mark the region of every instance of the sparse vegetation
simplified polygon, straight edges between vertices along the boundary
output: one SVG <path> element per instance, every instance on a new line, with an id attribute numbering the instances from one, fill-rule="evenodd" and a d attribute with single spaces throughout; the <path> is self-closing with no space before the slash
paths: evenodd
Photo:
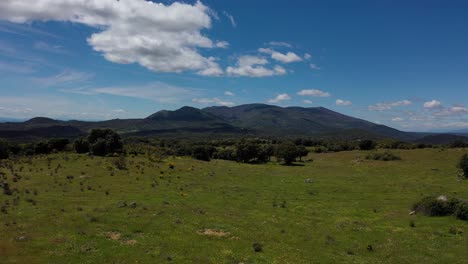
<path id="1" fill-rule="evenodd" d="M 366 159 L 370 160 L 387 161 L 392 161 L 401 160 L 401 157 L 394 154 L 390 152 L 387 151 L 382 153 L 379 152 L 370 154 L 366 156 Z"/>
<path id="2" fill-rule="evenodd" d="M 464 154 L 466 155 L 463 155 L 459 163 L 458 167 L 462 170 L 464 179 L 465 178 L 468 178 L 468 154 Z"/>

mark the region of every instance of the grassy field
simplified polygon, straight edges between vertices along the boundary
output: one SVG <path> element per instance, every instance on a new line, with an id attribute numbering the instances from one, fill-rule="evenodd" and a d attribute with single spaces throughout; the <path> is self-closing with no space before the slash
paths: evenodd
<path id="1" fill-rule="evenodd" d="M 402 157 L 401 161 L 386 162 L 365 160 L 367 153 L 359 151 L 309 155 L 314 161 L 305 162 L 298 166 L 282 166 L 278 164 L 253 165 L 217 160 L 205 162 L 184 158 L 170 158 L 159 164 L 143 156 L 127 158 L 127 170 L 116 170 L 111 162 L 117 158 L 103 158 L 74 154 L 56 154 L 3 162 L 1 170 L 12 188 L 20 191 L 10 196 L 0 193 L 0 203 L 7 212 L 0 213 L 0 263 L 354 263 L 468 263 L 468 223 L 451 217 L 428 217 L 420 215 L 408 215 L 411 205 L 425 195 L 446 195 L 468 199 L 468 181 L 458 181 L 456 164 L 461 155 L 468 151 L 453 149 L 448 150 L 428 149 L 423 150 L 393 151 Z M 261 252 L 254 252 L 253 243 L 262 244 Z M 173 169 L 169 168 L 169 163 L 175 164 Z"/>

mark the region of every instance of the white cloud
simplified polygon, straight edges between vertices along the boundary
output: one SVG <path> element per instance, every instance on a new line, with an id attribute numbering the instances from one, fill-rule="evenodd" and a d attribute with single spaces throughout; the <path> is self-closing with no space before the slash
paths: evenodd
<path id="1" fill-rule="evenodd" d="M 307 104 L 311 104 L 314 103 L 310 100 L 303 100 L 303 103 Z"/>
<path id="2" fill-rule="evenodd" d="M 432 101 L 425 102 L 424 104 L 424 108 L 428 109 L 432 109 L 441 107 L 442 105 L 440 101 L 436 100 L 432 100 Z"/>
<path id="3" fill-rule="evenodd" d="M 224 101 L 220 99 L 215 97 L 216 98 L 196 98 L 192 99 L 192 102 L 203 104 L 216 104 L 222 106 L 234 106 L 235 104 L 235 103 L 227 101 Z"/>
<path id="4" fill-rule="evenodd" d="M 368 109 L 371 111 L 381 111 L 390 110 L 394 107 L 403 106 L 407 106 L 412 104 L 412 102 L 408 100 L 403 100 L 394 102 L 386 103 L 378 103 L 374 105 L 369 106 Z"/>
<path id="5" fill-rule="evenodd" d="M 312 64 L 312 62 L 309 66 L 311 69 L 316 70 L 320 70 L 321 68 L 315 64 Z"/>
<path id="6" fill-rule="evenodd" d="M 272 99 L 268 100 L 268 103 L 278 103 L 282 101 L 290 100 L 291 98 L 288 94 L 284 93 L 282 94 L 278 94 L 277 97 Z"/>
<path id="7" fill-rule="evenodd" d="M 216 43 L 216 47 L 221 48 L 225 48 L 229 47 L 229 43 L 226 41 L 220 41 Z"/>
<path id="8" fill-rule="evenodd" d="M 347 100 L 337 99 L 335 103 L 337 104 L 335 105 L 342 106 L 348 106 L 352 105 L 352 102 Z"/>
<path id="9" fill-rule="evenodd" d="M 283 47 L 291 48 L 294 46 L 290 44 L 291 43 L 276 41 L 272 41 L 268 43 L 270 46 L 274 46 Z"/>
<path id="10" fill-rule="evenodd" d="M 461 115 L 468 114 L 468 108 L 464 106 L 460 105 L 456 105 L 448 108 L 444 108 L 440 107 L 438 111 L 433 113 L 436 116 L 446 116 L 457 115 Z"/>
<path id="11" fill-rule="evenodd" d="M 66 89 L 61 89 L 62 92 L 93 96 L 94 95 L 108 95 L 134 98 L 153 101 L 161 103 L 168 103 L 173 104 L 180 103 L 194 96 L 195 91 L 185 88 L 178 87 L 159 82 L 154 82 L 145 85 L 131 86 L 127 86 L 123 87 L 117 86 L 90 88 Z"/>
<path id="12" fill-rule="evenodd" d="M 232 15 L 225 11 L 223 11 L 223 13 L 229 20 L 234 28 L 238 27 L 237 26 L 236 20 L 235 19 Z"/>
<path id="13" fill-rule="evenodd" d="M 312 58 L 312 55 L 308 53 L 305 53 L 304 55 L 304 59 L 308 60 Z"/>
<path id="14" fill-rule="evenodd" d="M 52 45 L 46 42 L 40 41 L 38 41 L 34 43 L 34 49 L 51 53 L 62 54 L 66 54 L 68 53 L 62 46 L 58 45 Z"/>
<path id="15" fill-rule="evenodd" d="M 329 97 L 331 96 L 330 93 L 321 90 L 315 89 L 309 89 L 307 90 L 302 90 L 298 92 L 298 95 L 305 96 L 323 97 Z"/>
<path id="16" fill-rule="evenodd" d="M 43 0 L 1 0 L 0 5 L 0 20 L 23 24 L 38 21 L 51 21 L 70 22 L 82 24 L 95 28 L 97 32 L 91 35 L 87 40 L 94 50 L 100 52 L 108 60 L 115 63 L 126 64 L 137 63 L 150 70 L 160 72 L 173 72 L 194 71 L 203 75 L 221 75 L 222 71 L 215 58 L 202 56 L 198 50 L 199 48 L 208 49 L 217 47 L 216 43 L 201 33 L 211 27 L 210 9 L 198 1 L 193 5 L 177 2 L 168 5 L 142 0 Z"/>
<path id="17" fill-rule="evenodd" d="M 262 53 L 270 54 L 272 59 L 284 63 L 290 63 L 302 61 L 302 58 L 296 54 L 292 52 L 288 52 L 285 54 L 275 51 L 269 48 L 260 48 L 258 51 Z"/>
<path id="18" fill-rule="evenodd" d="M 92 78 L 93 74 L 89 73 L 70 70 L 65 70 L 60 73 L 52 76 L 40 78 L 34 78 L 33 80 L 38 83 L 45 86 L 54 86 L 69 83 L 75 83 L 84 82 Z"/>
<path id="19" fill-rule="evenodd" d="M 286 70 L 282 67 L 277 65 L 272 69 L 265 67 L 264 65 L 268 64 L 268 60 L 263 57 L 247 55 L 245 55 L 238 58 L 238 61 L 235 67 L 230 66 L 226 68 L 226 73 L 231 76 L 235 76 L 258 77 L 264 77 L 278 75 L 282 75 L 286 74 Z"/>
<path id="20" fill-rule="evenodd" d="M 230 91 L 226 91 L 225 90 L 224 95 L 229 96 L 234 96 L 236 95 L 232 92 Z"/>
<path id="21" fill-rule="evenodd" d="M 391 119 L 393 122 L 400 122 L 405 120 L 401 117 L 395 117 Z"/>

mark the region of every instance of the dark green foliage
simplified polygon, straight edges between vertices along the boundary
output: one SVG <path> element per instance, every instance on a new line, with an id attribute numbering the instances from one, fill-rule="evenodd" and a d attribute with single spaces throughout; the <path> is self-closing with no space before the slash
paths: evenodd
<path id="1" fill-rule="evenodd" d="M 107 149 L 107 143 L 105 139 L 103 138 L 99 138 L 90 146 L 90 150 L 93 155 L 100 156 L 104 156 L 108 154 L 109 153 Z"/>
<path id="2" fill-rule="evenodd" d="M 52 150 L 61 151 L 63 151 L 70 142 L 68 139 L 62 139 L 58 138 L 56 139 L 52 139 L 48 141 L 49 148 Z"/>
<path id="3" fill-rule="evenodd" d="M 90 151 L 90 148 L 88 140 L 85 138 L 82 137 L 77 139 L 74 142 L 74 148 L 77 153 L 86 153 Z"/>
<path id="4" fill-rule="evenodd" d="M 258 253 L 258 252 L 262 252 L 263 250 L 263 245 L 260 243 L 253 243 L 252 248 L 253 246 L 254 251 Z"/>
<path id="5" fill-rule="evenodd" d="M 232 161 L 237 160 L 236 153 L 236 152 L 234 149 L 230 148 L 222 148 L 224 149 L 217 150 L 214 154 L 214 158 L 217 159 L 226 160 L 230 160 Z"/>
<path id="6" fill-rule="evenodd" d="M 302 160 L 302 157 L 304 157 L 308 155 L 309 154 L 309 150 L 304 146 L 303 145 L 299 145 L 298 147 L 297 145 L 297 153 L 300 159 Z"/>
<path id="7" fill-rule="evenodd" d="M 197 145 L 199 146 L 194 146 L 192 150 L 192 157 L 196 159 L 206 161 L 210 161 L 211 158 L 215 150 L 215 148 L 211 146 L 205 145 Z"/>
<path id="8" fill-rule="evenodd" d="M 34 153 L 37 154 L 49 154 L 51 151 L 51 149 L 48 143 L 49 142 L 39 142 L 35 144 L 34 149 Z"/>
<path id="9" fill-rule="evenodd" d="M 442 216 L 455 215 L 461 219 L 466 216 L 466 203 L 458 199 L 454 198 L 448 198 L 444 196 L 437 197 L 431 196 L 430 197 L 426 197 L 421 200 L 413 205 L 413 210 L 419 213 L 429 216 Z M 459 213 L 461 217 L 458 216 Z"/>
<path id="10" fill-rule="evenodd" d="M 468 202 L 464 201 L 466 202 L 460 202 L 456 208 L 454 214 L 456 217 L 462 220 L 468 221 Z"/>
<path id="11" fill-rule="evenodd" d="M 237 144 L 237 149 L 236 154 L 237 160 L 241 162 L 248 163 L 255 161 L 256 158 L 261 149 L 261 146 L 255 142 L 242 140 L 242 141 Z"/>
<path id="12" fill-rule="evenodd" d="M 120 135 L 110 129 L 93 129 L 88 137 L 88 140 L 92 154 L 99 156 L 104 156 L 108 154 L 117 153 L 121 153 L 123 150 L 123 144 Z"/>
<path id="13" fill-rule="evenodd" d="M 461 139 L 457 139 L 453 141 L 450 145 L 451 148 L 464 148 L 468 146 L 468 144 L 466 140 Z"/>
<path id="14" fill-rule="evenodd" d="M 363 140 L 359 142 L 359 148 L 362 150 L 371 150 L 375 148 L 377 143 L 372 140 Z"/>
<path id="15" fill-rule="evenodd" d="M 290 164 L 296 160 L 300 155 L 299 156 L 299 151 L 297 147 L 294 143 L 290 142 L 282 142 L 277 148 L 276 153 L 276 157 L 281 160 L 283 160 L 285 164 Z"/>
<path id="16" fill-rule="evenodd" d="M 468 154 L 464 154 L 466 155 L 463 155 L 460 161 L 458 167 L 459 165 L 459 167 L 463 172 L 464 178 L 468 178 Z"/>
<path id="17" fill-rule="evenodd" d="M 386 151 L 387 152 L 380 153 L 376 153 L 370 154 L 366 156 L 366 159 L 370 160 L 389 161 L 401 160 L 401 157 L 398 156 L 390 152 Z"/>
<path id="18" fill-rule="evenodd" d="M 0 160 L 3 159 L 7 159 L 9 156 L 9 147 L 8 143 L 2 140 L 0 140 Z"/>

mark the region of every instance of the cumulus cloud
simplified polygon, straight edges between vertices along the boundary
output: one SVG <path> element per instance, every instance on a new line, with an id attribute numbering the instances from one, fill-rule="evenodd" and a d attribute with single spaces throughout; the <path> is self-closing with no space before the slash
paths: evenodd
<path id="1" fill-rule="evenodd" d="M 303 100 L 303 103 L 307 104 L 311 104 L 314 103 L 310 100 Z"/>
<path id="2" fill-rule="evenodd" d="M 266 58 L 258 56 L 245 55 L 240 57 L 239 56 L 236 66 L 231 66 L 227 67 L 226 72 L 228 75 L 233 76 L 258 77 L 264 77 L 278 75 L 282 75 L 286 74 L 286 70 L 282 67 L 278 65 L 274 66 L 273 68 L 269 68 L 265 66 L 269 62 Z"/>
<path id="3" fill-rule="evenodd" d="M 304 55 L 304 59 L 308 60 L 312 58 L 312 55 L 308 53 L 305 53 Z"/>
<path id="4" fill-rule="evenodd" d="M 216 97 L 212 98 L 196 98 L 192 99 L 192 102 L 203 104 L 216 104 L 222 106 L 226 106 L 231 107 L 229 106 L 234 106 L 235 104 L 234 102 L 226 101 L 220 99 Z"/>
<path id="5" fill-rule="evenodd" d="M 288 94 L 284 93 L 282 94 L 278 94 L 275 98 L 271 99 L 268 100 L 268 103 L 278 103 L 282 101 L 290 100 L 291 98 Z"/>
<path id="6" fill-rule="evenodd" d="M 332 95 L 329 93 L 321 90 L 315 89 L 305 89 L 307 90 L 302 90 L 298 92 L 298 95 L 303 96 L 323 97 L 329 97 Z"/>
<path id="7" fill-rule="evenodd" d="M 369 106 L 368 109 L 371 111 L 381 111 L 390 110 L 394 107 L 403 106 L 407 106 L 412 104 L 412 102 L 408 100 L 403 100 L 399 101 L 386 103 L 378 103 L 374 105 Z"/>
<path id="8" fill-rule="evenodd" d="M 284 63 L 289 63 L 298 62 L 302 61 L 302 58 L 295 53 L 291 52 L 288 52 L 284 54 L 276 51 L 272 49 L 268 48 L 260 48 L 258 51 L 262 53 L 270 54 L 272 59 Z"/>
<path id="9" fill-rule="evenodd" d="M 432 101 L 425 102 L 423 106 L 425 107 L 423 108 L 429 109 L 440 108 L 442 105 L 440 101 L 436 100 L 432 100 Z"/>
<path id="10" fill-rule="evenodd" d="M 230 91 L 226 91 L 225 90 L 224 95 L 229 96 L 234 96 L 236 95 L 232 92 Z"/>
<path id="11" fill-rule="evenodd" d="M 335 105 L 342 106 L 348 106 L 352 105 L 352 102 L 347 100 L 337 99 L 335 103 L 337 104 Z"/>
<path id="12" fill-rule="evenodd" d="M 126 64 L 137 63 L 150 70 L 160 72 L 173 72 L 194 71 L 202 75 L 217 76 L 223 73 L 215 58 L 202 55 L 199 50 L 226 46 L 225 42 L 216 43 L 202 34 L 202 31 L 211 28 L 211 10 L 199 1 L 192 5 L 178 2 L 167 5 L 144 0 L 44 0 L 1 0 L 0 5 L 0 19 L 15 23 L 28 23 L 36 21 L 55 21 L 79 23 L 95 28 L 97 32 L 91 35 L 87 40 L 94 50 L 103 54 L 106 59 L 115 63 Z"/>

